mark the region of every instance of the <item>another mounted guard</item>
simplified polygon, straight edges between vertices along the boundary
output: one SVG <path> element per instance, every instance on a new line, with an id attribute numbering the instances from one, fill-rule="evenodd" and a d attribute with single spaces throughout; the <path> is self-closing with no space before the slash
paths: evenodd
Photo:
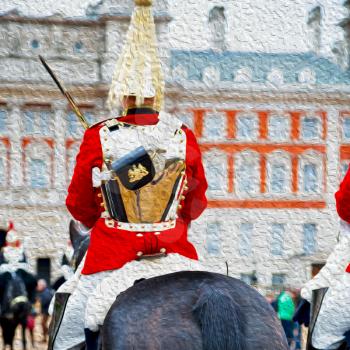
<path id="1" fill-rule="evenodd" d="M 200 270 L 196 248 L 187 240 L 187 230 L 190 222 L 198 217 L 206 207 L 207 202 L 205 194 L 207 187 L 200 151 L 193 132 L 174 117 L 162 111 L 164 84 L 160 60 L 157 53 L 155 26 L 152 14 L 152 0 L 135 0 L 135 6 L 125 46 L 116 66 L 108 101 L 111 109 L 121 106 L 124 110 L 123 116 L 111 119 L 93 126 L 87 130 L 84 136 L 66 201 L 67 207 L 75 219 L 91 229 L 91 241 L 85 258 L 78 268 L 76 274 L 59 289 L 56 298 L 56 308 L 51 329 L 49 349 L 66 350 L 78 347 L 86 340 L 87 349 L 97 349 L 97 336 L 106 314 L 118 294 L 132 285 L 135 280 L 183 270 Z"/>
<path id="2" fill-rule="evenodd" d="M 350 237 L 350 169 L 342 182 L 338 191 L 335 196 L 336 198 L 337 211 L 341 219 L 340 226 L 340 232 L 338 242 L 333 251 L 328 258 L 326 264 L 316 276 L 304 286 L 301 292 L 302 297 L 312 303 L 312 312 L 309 329 L 308 345 L 307 350 L 322 349 L 322 350 L 341 349 L 347 349 L 350 345 L 346 343 L 346 338 L 350 331 Z"/>

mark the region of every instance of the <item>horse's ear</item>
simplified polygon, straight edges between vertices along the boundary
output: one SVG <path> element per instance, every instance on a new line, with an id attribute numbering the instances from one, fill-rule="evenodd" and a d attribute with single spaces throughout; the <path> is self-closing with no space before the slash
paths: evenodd
<path id="1" fill-rule="evenodd" d="M 86 231 L 82 228 L 80 226 L 76 221 L 72 220 L 71 220 L 69 225 L 69 229 L 70 239 L 74 250 L 77 249 L 80 244 L 88 235 L 88 228 Z"/>

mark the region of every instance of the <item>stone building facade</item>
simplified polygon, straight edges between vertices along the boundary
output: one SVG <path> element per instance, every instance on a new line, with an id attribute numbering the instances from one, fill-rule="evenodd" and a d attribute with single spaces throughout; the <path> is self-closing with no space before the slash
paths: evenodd
<path id="1" fill-rule="evenodd" d="M 256 276 L 261 287 L 286 285 L 298 288 L 326 258 L 335 243 L 338 232 L 338 219 L 335 209 L 334 194 L 350 160 L 350 79 L 346 66 L 346 50 L 337 51 L 333 60 L 318 55 L 322 9 L 313 9 L 305 20 L 310 26 L 312 41 L 310 52 L 292 53 L 242 52 L 227 50 L 228 21 L 226 14 L 228 4 L 214 4 L 208 10 L 207 19 L 212 35 L 208 37 L 210 49 L 194 50 L 171 47 L 168 38 L 172 18 L 166 1 L 158 1 L 155 8 L 160 53 L 167 79 L 166 108 L 194 130 L 201 147 L 209 185 L 208 193 L 209 207 L 200 219 L 192 224 L 190 236 L 208 265 L 228 263 L 229 274 L 250 283 Z M 132 1 L 116 4 L 107 0 L 87 8 L 85 18 L 63 18 L 58 16 L 35 18 L 13 12 L 2 14 L 0 21 L 0 215 L 14 220 L 17 230 L 23 234 L 29 262 L 33 270 L 40 269 L 40 259 L 50 259 L 51 279 L 59 276 L 59 265 L 68 241 L 67 227 L 70 217 L 65 208 L 64 201 L 83 131 L 76 118 L 38 60 L 38 54 L 43 55 L 66 85 L 91 123 L 95 123 L 119 112 L 106 110 L 105 102 L 114 65 L 129 23 Z"/>

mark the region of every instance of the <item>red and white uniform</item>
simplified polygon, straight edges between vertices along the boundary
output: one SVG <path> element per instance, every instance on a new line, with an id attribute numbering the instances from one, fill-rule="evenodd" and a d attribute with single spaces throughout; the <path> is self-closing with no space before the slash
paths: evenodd
<path id="1" fill-rule="evenodd" d="M 101 142 L 101 132 L 106 123 L 100 123 L 86 131 L 77 159 L 77 163 L 69 189 L 66 202 L 69 210 L 75 219 L 81 221 L 85 226 L 92 228 L 90 245 L 85 259 L 73 277 L 60 287 L 59 292 L 72 293 L 67 303 L 63 319 L 54 344 L 54 350 L 65 350 L 84 342 L 84 327 L 95 331 L 102 325 L 105 316 L 118 294 L 133 285 L 134 281 L 141 278 L 149 278 L 159 275 L 184 270 L 202 270 L 206 269 L 200 264 L 195 247 L 188 241 L 187 234 L 188 225 L 201 214 L 206 207 L 207 203 L 205 194 L 207 186 L 199 148 L 194 135 L 191 130 L 184 126 L 180 129 L 186 134 L 186 151 L 183 155 L 186 166 L 185 171 L 187 186 L 180 203 L 181 207 L 177 212 L 176 224 L 159 231 L 137 231 L 122 229 L 117 226 L 124 224 L 123 228 L 128 227 L 125 223 L 112 222 L 112 228 L 108 223 L 111 218 L 107 219 L 100 187 L 94 187 L 93 169 L 98 168 L 103 173 L 104 169 L 103 160 L 104 146 Z M 155 125 L 161 122 L 163 118 L 158 119 L 158 114 L 144 109 L 136 109 L 124 117 L 118 118 L 119 122 L 137 125 Z M 158 254 L 162 250 L 166 250 L 167 256 L 155 259 L 137 261 L 139 251 L 146 255 Z M 224 272 L 224 264 L 221 271 L 214 272 Z"/>
<path id="2" fill-rule="evenodd" d="M 175 228 L 164 231 L 157 235 L 153 232 L 144 232 L 140 238 L 136 232 L 107 227 L 101 214 L 104 210 L 101 189 L 93 187 L 92 178 L 92 169 L 96 167 L 102 169 L 103 156 L 99 132 L 103 122 L 87 130 L 78 155 L 73 177 L 69 187 L 66 203 L 68 209 L 74 218 L 88 227 L 92 228 L 90 245 L 88 250 L 84 267 L 81 273 L 88 274 L 121 268 L 124 264 L 138 258 L 137 253 L 141 251 L 145 254 L 158 254 L 160 248 L 165 248 L 168 254 L 175 253 L 193 259 L 198 259 L 195 247 L 187 240 L 187 229 L 190 222 L 198 217 L 207 206 L 206 194 L 207 184 L 201 159 L 201 154 L 193 132 L 183 125 L 182 129 L 186 134 L 186 173 L 188 190 L 184 192 L 185 199 L 180 203 L 182 208 L 178 213 L 178 217 Z M 128 124 L 144 125 L 153 125 L 158 123 L 158 114 L 154 113 L 149 114 L 143 110 L 141 115 L 136 108 L 134 113 L 117 119 Z"/>
<path id="3" fill-rule="evenodd" d="M 338 349 L 344 338 L 344 333 L 350 330 L 350 262 L 350 171 L 348 171 L 339 188 L 335 195 L 337 211 L 341 219 L 340 228 L 339 240 L 327 260 L 326 264 L 322 269 L 312 280 L 307 283 L 301 291 L 301 296 L 311 302 L 312 290 L 329 287 L 324 297 L 318 317 L 316 321 L 312 338 L 312 345 L 318 349 Z"/>

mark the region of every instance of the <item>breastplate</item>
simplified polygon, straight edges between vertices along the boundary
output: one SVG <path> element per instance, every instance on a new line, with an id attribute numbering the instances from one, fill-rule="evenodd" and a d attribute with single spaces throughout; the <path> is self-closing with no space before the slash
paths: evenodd
<path id="1" fill-rule="evenodd" d="M 100 129 L 100 136 L 104 161 L 102 171 L 107 175 L 101 186 L 105 205 L 110 217 L 122 223 L 149 224 L 175 220 L 185 181 L 186 157 L 186 134 L 181 128 L 182 124 L 179 120 L 165 113 L 160 113 L 157 125 L 144 126 L 127 124 L 120 122 L 116 119 L 108 122 Z"/>

